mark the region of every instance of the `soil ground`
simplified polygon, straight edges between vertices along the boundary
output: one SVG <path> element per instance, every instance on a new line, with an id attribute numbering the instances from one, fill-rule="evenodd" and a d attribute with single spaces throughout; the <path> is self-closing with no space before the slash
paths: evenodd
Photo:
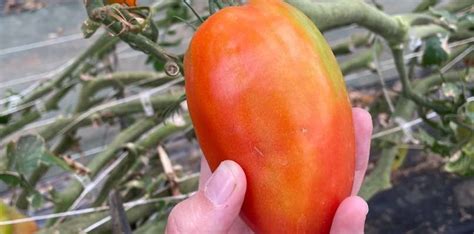
<path id="1" fill-rule="evenodd" d="M 461 177 L 443 171 L 442 167 L 443 163 L 439 157 L 421 152 L 417 152 L 408 156 L 404 166 L 392 175 L 393 188 L 375 195 L 369 202 L 369 213 L 367 219 L 366 234 L 379 233 L 389 234 L 396 233 L 435 233 L 470 234 L 474 233 L 474 178 Z"/>

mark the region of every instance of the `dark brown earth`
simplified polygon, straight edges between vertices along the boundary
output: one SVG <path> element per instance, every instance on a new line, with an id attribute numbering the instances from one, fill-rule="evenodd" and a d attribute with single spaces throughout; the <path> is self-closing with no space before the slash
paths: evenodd
<path id="1" fill-rule="evenodd" d="M 369 202 L 370 209 L 367 220 L 366 229 L 366 234 L 377 233 L 391 234 L 396 233 L 439 233 L 470 234 L 474 233 L 474 178 L 461 177 L 443 171 L 441 158 L 434 156 L 426 156 L 426 153 L 414 153 L 409 156 L 403 167 L 392 176 L 393 188 L 375 195 Z"/>

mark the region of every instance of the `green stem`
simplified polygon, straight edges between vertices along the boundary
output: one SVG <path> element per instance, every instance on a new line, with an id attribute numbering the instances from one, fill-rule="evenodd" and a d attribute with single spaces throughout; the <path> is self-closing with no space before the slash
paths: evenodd
<path id="1" fill-rule="evenodd" d="M 86 110 L 91 107 L 91 99 L 99 92 L 104 89 L 111 87 L 115 88 L 120 89 L 127 85 L 146 80 L 150 81 L 160 80 L 161 84 L 170 80 L 165 74 L 158 73 L 154 72 L 146 72 L 139 71 L 137 72 L 119 72 L 103 75 L 98 76 L 89 81 L 85 81 L 79 95 L 79 101 L 76 108 L 75 112 L 77 113 L 82 112 Z M 153 82 L 157 87 L 160 83 Z"/>
<path id="2" fill-rule="evenodd" d="M 130 102 L 107 108 L 95 114 L 99 114 L 101 119 L 105 121 L 119 116 L 126 116 L 143 111 L 142 109 L 142 105 L 139 100 Z M 48 141 L 55 137 L 58 132 L 81 116 L 81 112 L 77 114 L 69 117 L 60 117 L 51 124 L 46 126 L 41 130 L 39 131 L 39 135 L 43 137 L 47 141 Z M 168 96 L 155 96 L 151 98 L 151 104 L 155 110 L 162 110 L 173 104 L 179 99 L 180 95 L 170 95 Z M 42 176 L 46 174 L 49 169 L 49 166 L 42 165 L 35 170 L 29 179 L 30 185 L 35 186 Z M 29 192 L 24 190 L 17 201 L 16 206 L 21 209 L 26 209 L 28 205 L 27 197 Z M 64 153 L 68 148 L 64 148 L 66 144 L 65 139 L 69 136 L 64 136 L 52 151 L 56 155 Z M 79 128 L 91 124 L 92 120 L 90 118 L 83 121 L 77 126 L 66 133 L 65 134 L 75 131 Z"/>
<path id="3" fill-rule="evenodd" d="M 343 55 L 352 53 L 355 49 L 365 45 L 369 45 L 369 41 L 371 37 L 372 34 L 368 33 L 365 33 L 361 34 L 355 34 L 353 35 L 345 41 L 344 41 L 330 47 L 335 55 Z"/>
<path id="4" fill-rule="evenodd" d="M 439 0 L 424 0 L 418 4 L 414 10 L 414 12 L 422 12 L 428 10 L 429 8 L 434 6 L 439 3 Z"/>
<path id="5" fill-rule="evenodd" d="M 370 70 L 374 70 L 374 55 L 378 56 L 382 53 L 383 49 L 383 44 L 378 42 L 374 44 L 375 54 L 372 49 L 368 49 L 365 51 L 358 54 L 353 58 L 345 62 L 341 63 L 340 62 L 340 67 L 343 74 L 346 75 L 365 69 L 369 68 Z"/>
<path id="6" fill-rule="evenodd" d="M 56 88 L 61 87 L 63 82 L 72 75 L 72 74 L 79 66 L 81 64 L 96 53 L 97 53 L 97 50 L 105 48 L 110 48 L 116 44 L 119 40 L 108 35 L 108 34 L 104 34 L 86 50 L 75 59 L 72 64 L 67 67 L 56 79 L 49 81 L 33 91 L 32 93 L 27 96 L 22 100 L 22 104 L 25 104 L 35 100 L 45 95 Z"/>
<path id="7" fill-rule="evenodd" d="M 65 96 L 72 86 L 67 87 L 59 89 L 57 92 L 44 103 L 44 110 L 40 110 L 36 107 L 32 108 L 24 114 L 20 120 L 10 124 L 5 127 L 0 129 L 0 140 L 21 129 L 28 124 L 33 122 L 38 119 L 42 116 L 42 111 L 46 112 L 57 109 L 57 105 L 60 100 Z M 41 108 L 43 107 L 38 107 Z"/>
<path id="8" fill-rule="evenodd" d="M 367 200 L 380 191 L 391 187 L 390 177 L 392 165 L 399 150 L 397 145 L 392 145 L 384 148 L 379 158 L 373 171 L 366 177 L 359 193 L 363 198 Z M 405 97 L 401 97 L 397 103 L 395 109 L 393 116 L 394 119 L 398 117 L 406 120 L 411 118 L 415 112 L 417 107 L 413 101 Z M 427 92 L 429 88 L 441 84 L 443 81 L 442 77 L 438 75 L 433 75 L 417 82 L 414 87 L 415 93 L 423 94 Z M 461 73 L 455 72 L 449 72 L 444 75 L 444 79 L 449 82 L 458 81 Z M 385 138 L 393 142 L 400 142 L 403 136 L 403 132 L 398 132 Z"/>
<path id="9" fill-rule="evenodd" d="M 417 93 L 413 91 L 405 67 L 403 52 L 403 48 L 400 46 L 394 46 L 391 48 L 396 68 L 400 77 L 403 89 L 404 96 L 410 99 L 419 105 L 427 107 L 439 113 L 448 113 L 452 111 L 451 108 L 443 105 L 437 104 L 425 98 Z"/>
<path id="10" fill-rule="evenodd" d="M 308 0 L 287 0 L 285 1 L 304 12 L 318 27 L 322 31 L 353 24 L 365 27 L 371 31 L 380 35 L 386 39 L 390 44 L 404 41 L 408 30 L 408 25 L 398 17 L 392 17 L 368 4 L 360 0 L 342 0 L 330 2 L 315 2 Z"/>
<path id="11" fill-rule="evenodd" d="M 107 26 L 109 30 L 122 40 L 128 43 L 132 47 L 140 50 L 148 54 L 150 54 L 159 60 L 167 62 L 173 62 L 177 64 L 181 72 L 183 68 L 180 60 L 176 56 L 172 55 L 167 52 L 161 47 L 159 45 L 143 35 L 128 31 L 130 30 L 120 22 L 119 22 L 113 17 L 111 15 L 123 8 L 120 6 L 114 5 L 110 5 L 104 6 L 102 0 L 90 0 L 85 2 L 87 11 L 89 18 L 94 21 L 99 22 Z"/>
<path id="12" fill-rule="evenodd" d="M 120 183 L 122 177 L 131 169 L 138 157 L 138 156 L 143 154 L 151 148 L 157 146 L 161 140 L 174 133 L 183 130 L 189 126 L 189 122 L 183 126 L 179 126 L 172 124 L 162 124 L 158 125 L 149 131 L 146 136 L 135 143 L 134 148 L 137 150 L 129 150 L 129 153 L 126 159 L 121 162 L 117 167 L 110 175 L 107 179 L 101 191 L 92 206 L 98 206 L 102 204 L 106 199 L 111 189 L 112 189 Z"/>
<path id="13" fill-rule="evenodd" d="M 87 168 L 91 171 L 90 177 L 94 178 L 99 172 L 107 163 L 111 161 L 118 151 L 127 143 L 136 139 L 149 129 L 153 127 L 156 123 L 156 120 L 151 118 L 146 118 L 138 121 L 122 132 L 107 146 L 106 150 L 95 157 L 88 163 Z M 84 189 L 81 183 L 76 180 L 72 180 L 68 185 L 62 192 L 58 193 L 55 199 L 55 212 L 62 212 L 68 210 L 69 208 L 81 193 Z M 56 219 L 53 219 L 48 221 L 48 226 L 54 224 Z"/>

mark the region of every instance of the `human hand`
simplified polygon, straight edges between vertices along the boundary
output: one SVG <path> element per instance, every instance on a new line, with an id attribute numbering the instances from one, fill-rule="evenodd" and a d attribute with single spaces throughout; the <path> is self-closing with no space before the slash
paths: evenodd
<path id="1" fill-rule="evenodd" d="M 239 215 L 244 198 L 246 189 L 246 177 L 241 167 L 236 163 L 232 161 L 225 161 L 221 163 L 214 173 L 211 172 L 205 159 L 203 158 L 201 164 L 201 173 L 199 189 L 195 195 L 179 203 L 172 211 L 169 217 L 166 229 L 166 233 L 252 233 L 251 229 L 242 220 Z M 367 167 L 370 147 L 372 128 L 372 123 L 371 116 L 366 111 L 359 108 L 353 108 L 353 113 L 354 127 L 356 139 L 356 156 L 354 180 L 351 196 L 345 199 L 340 205 L 337 210 L 332 225 L 331 234 L 343 234 L 348 233 L 355 234 L 364 232 L 365 217 L 368 212 L 368 204 L 361 198 L 356 196 L 361 186 Z"/>

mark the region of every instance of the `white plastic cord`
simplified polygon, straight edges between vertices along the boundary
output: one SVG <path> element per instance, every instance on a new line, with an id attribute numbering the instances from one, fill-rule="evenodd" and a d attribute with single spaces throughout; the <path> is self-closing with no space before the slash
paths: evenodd
<path id="1" fill-rule="evenodd" d="M 419 124 L 423 122 L 424 121 L 420 118 L 418 118 L 411 121 L 407 122 L 404 123 L 399 126 L 389 129 L 373 134 L 371 138 L 374 139 L 375 139 L 391 134 L 395 133 L 404 129 L 410 129 L 410 128 Z M 432 119 L 438 116 L 436 113 L 432 112 L 427 115 L 427 119 Z"/>
<path id="2" fill-rule="evenodd" d="M 71 127 L 87 118 L 94 113 L 95 113 L 104 109 L 105 109 L 125 103 L 136 100 L 140 98 L 140 94 L 136 94 L 138 95 L 135 95 L 120 99 L 106 103 L 103 104 L 90 109 L 84 113 L 79 116 L 75 121 L 71 123 L 60 131 L 57 135 L 62 135 L 68 131 L 69 131 Z M 152 89 L 145 91 L 147 92 L 151 95 L 161 92 L 183 81 L 185 79 L 181 77 L 182 78 L 177 78 L 162 85 Z"/>
<path id="3" fill-rule="evenodd" d="M 99 207 L 87 208 L 83 209 L 63 212 L 58 213 L 54 213 L 46 215 L 42 215 L 25 218 L 16 219 L 4 221 L 0 221 L 0 226 L 9 225 L 28 222 L 35 221 L 46 220 L 50 219 L 66 217 L 79 215 L 98 212 L 109 210 L 111 208 L 108 206 L 103 206 Z M 177 201 L 185 199 L 192 195 L 194 193 L 189 193 L 191 194 L 186 194 L 182 195 L 165 197 L 152 199 L 141 199 L 134 201 L 124 203 L 124 207 L 128 209 L 138 206 L 150 204 L 158 202 L 162 202 Z"/>
<path id="4" fill-rule="evenodd" d="M 68 42 L 83 39 L 83 34 L 81 33 L 75 33 L 77 34 L 73 34 L 52 39 L 37 42 L 13 47 L 6 48 L 4 49 L 0 49 L 0 57 L 3 56 L 14 53 L 21 52 L 33 49 L 49 46 Z"/>

